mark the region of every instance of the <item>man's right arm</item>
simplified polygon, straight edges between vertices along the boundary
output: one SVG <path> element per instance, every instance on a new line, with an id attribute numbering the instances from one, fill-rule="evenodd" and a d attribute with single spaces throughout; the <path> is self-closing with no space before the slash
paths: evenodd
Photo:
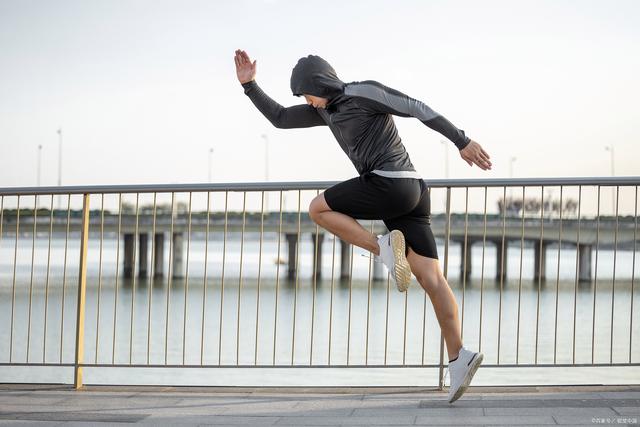
<path id="1" fill-rule="evenodd" d="M 254 79 L 250 81 L 242 84 L 244 92 L 263 115 L 277 128 L 281 128 L 285 129 L 292 128 L 304 128 L 316 126 L 327 125 L 326 124 L 314 107 L 306 104 L 293 106 L 286 108 L 281 105 L 268 96 L 258 85 Z"/>

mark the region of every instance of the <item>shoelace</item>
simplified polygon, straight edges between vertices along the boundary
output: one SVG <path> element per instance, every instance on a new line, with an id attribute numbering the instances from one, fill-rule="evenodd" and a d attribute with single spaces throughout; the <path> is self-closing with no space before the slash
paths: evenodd
<path id="1" fill-rule="evenodd" d="M 366 254 L 359 254 L 363 257 L 368 258 L 372 258 L 372 254 L 373 256 L 373 261 L 378 263 L 382 263 L 383 262 L 381 257 L 379 256 L 373 255 L 373 253 L 369 253 L 368 255 Z"/>

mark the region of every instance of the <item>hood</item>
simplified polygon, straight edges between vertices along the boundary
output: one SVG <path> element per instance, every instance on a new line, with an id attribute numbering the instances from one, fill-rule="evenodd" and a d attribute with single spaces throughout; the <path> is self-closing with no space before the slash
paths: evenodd
<path id="1" fill-rule="evenodd" d="M 326 98 L 332 100 L 342 94 L 345 83 L 340 80 L 332 66 L 322 58 L 316 55 L 309 55 L 300 59 L 292 71 L 291 80 L 290 84 L 293 95 L 298 96 L 305 94 Z"/>

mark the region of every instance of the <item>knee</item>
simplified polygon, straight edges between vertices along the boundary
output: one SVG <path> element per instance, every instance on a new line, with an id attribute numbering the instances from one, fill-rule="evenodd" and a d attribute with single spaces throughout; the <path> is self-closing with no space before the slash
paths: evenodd
<path id="1" fill-rule="evenodd" d="M 428 271 L 426 272 L 419 272 L 416 277 L 418 281 L 425 291 L 430 294 L 438 289 L 445 283 L 444 279 L 440 273 L 436 272 Z"/>
<path id="2" fill-rule="evenodd" d="M 311 202 L 309 206 L 309 216 L 314 222 L 318 222 L 321 213 L 325 211 L 325 203 L 320 195 L 314 198 Z"/>

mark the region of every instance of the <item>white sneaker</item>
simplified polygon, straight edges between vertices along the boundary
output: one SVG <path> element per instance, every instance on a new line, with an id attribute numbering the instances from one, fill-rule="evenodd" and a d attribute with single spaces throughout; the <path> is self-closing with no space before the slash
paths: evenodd
<path id="1" fill-rule="evenodd" d="M 400 230 L 392 230 L 391 232 L 379 237 L 378 242 L 380 249 L 380 257 L 382 261 L 388 269 L 396 284 L 397 288 L 400 292 L 405 292 L 410 284 L 411 276 L 411 270 L 405 254 L 405 241 L 404 236 Z"/>
<path id="2" fill-rule="evenodd" d="M 480 365 L 483 359 L 483 354 L 478 352 L 473 352 L 467 349 L 463 346 L 460 350 L 457 359 L 448 364 L 447 373 L 451 373 L 450 378 L 451 382 L 448 397 L 449 404 L 458 399 L 463 395 L 470 383 L 476 371 Z"/>

